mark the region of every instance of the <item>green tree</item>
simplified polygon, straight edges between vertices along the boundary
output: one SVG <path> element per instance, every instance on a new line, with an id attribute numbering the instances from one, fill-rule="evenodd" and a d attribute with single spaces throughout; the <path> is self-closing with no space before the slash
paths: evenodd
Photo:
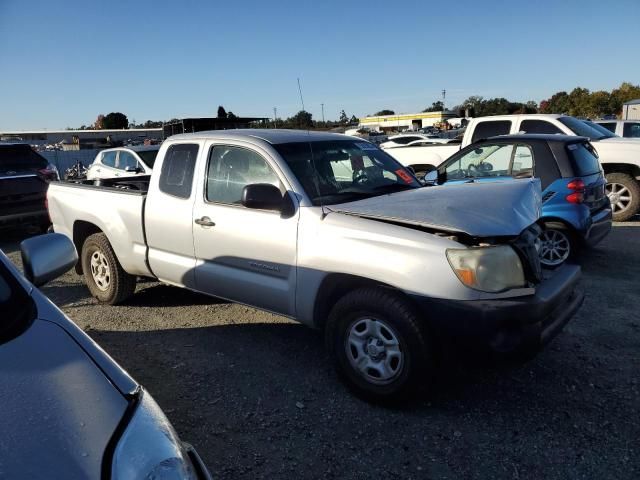
<path id="1" fill-rule="evenodd" d="M 305 129 L 312 128 L 313 126 L 312 114 L 304 110 L 300 110 L 297 114 L 285 120 L 285 124 L 294 128 Z"/>
<path id="2" fill-rule="evenodd" d="M 129 124 L 127 116 L 122 113 L 118 112 L 111 112 L 105 116 L 103 120 L 103 124 L 102 128 L 107 129 L 126 129 Z"/>
<path id="3" fill-rule="evenodd" d="M 435 101 L 437 102 L 433 102 L 431 106 L 424 109 L 422 112 L 434 112 L 443 111 L 444 109 L 444 105 L 442 101 Z"/>
<path id="4" fill-rule="evenodd" d="M 226 111 L 223 106 L 220 105 L 218 108 L 217 113 L 217 118 L 227 118 L 228 115 Z"/>
<path id="5" fill-rule="evenodd" d="M 349 121 L 349 124 L 352 124 L 356 125 L 360 123 L 359 118 L 358 118 L 354 115 L 352 115 Z"/>
<path id="6" fill-rule="evenodd" d="M 379 111 L 374 114 L 374 116 L 382 116 L 389 115 L 393 115 L 396 113 L 392 110 L 386 109 L 382 109 L 384 110 Z"/>
<path id="7" fill-rule="evenodd" d="M 234 119 L 238 118 L 232 111 L 228 111 L 230 112 L 227 112 L 227 114 L 226 118 L 230 119 Z"/>
<path id="8" fill-rule="evenodd" d="M 347 124 L 349 120 L 347 115 L 344 110 L 341 110 L 339 118 L 339 123 L 343 124 Z"/>

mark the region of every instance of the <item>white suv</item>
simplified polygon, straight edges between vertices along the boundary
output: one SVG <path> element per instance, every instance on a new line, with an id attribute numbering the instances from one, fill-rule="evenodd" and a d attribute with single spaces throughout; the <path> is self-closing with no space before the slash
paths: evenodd
<path id="1" fill-rule="evenodd" d="M 87 171 L 87 179 L 90 180 L 132 176 L 139 175 L 150 175 L 157 155 L 160 147 L 158 144 L 153 146 L 118 148 L 107 149 L 98 153 L 94 161 Z"/>

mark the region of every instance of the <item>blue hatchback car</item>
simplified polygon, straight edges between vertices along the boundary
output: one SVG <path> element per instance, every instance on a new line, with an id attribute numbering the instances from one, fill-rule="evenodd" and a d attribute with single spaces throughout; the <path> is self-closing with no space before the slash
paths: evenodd
<path id="1" fill-rule="evenodd" d="M 595 150 L 587 138 L 561 135 L 519 134 L 494 137 L 480 140 L 457 153 L 441 164 L 436 171 L 431 172 L 424 178 L 427 184 L 447 184 L 469 182 L 503 181 L 510 178 L 525 178 L 534 176 L 540 179 L 542 188 L 542 213 L 539 223 L 543 229 L 540 238 L 540 261 L 546 267 L 557 267 L 576 254 L 582 245 L 592 246 L 598 243 L 609 233 L 612 223 L 612 209 L 605 191 L 606 181 Z"/>

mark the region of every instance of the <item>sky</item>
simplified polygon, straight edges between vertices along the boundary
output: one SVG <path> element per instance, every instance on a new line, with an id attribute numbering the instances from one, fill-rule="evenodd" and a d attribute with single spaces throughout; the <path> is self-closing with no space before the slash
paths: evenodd
<path id="1" fill-rule="evenodd" d="M 92 124 L 98 115 L 118 110 L 137 122 L 185 117 L 215 116 L 219 104 L 238 115 L 272 117 L 275 106 L 279 118 L 291 116 L 302 108 L 297 82 L 300 78 L 305 109 L 321 120 L 323 103 L 326 120 L 337 119 L 341 110 L 358 117 L 384 109 L 407 113 L 420 111 L 441 98 L 441 90 L 446 89 L 446 106 L 454 106 L 470 96 L 503 97 L 513 101 L 542 100 L 559 91 L 581 86 L 593 90 L 611 90 L 624 81 L 640 84 L 638 33 L 640 29 L 640 0 L 537 0 L 377 1 L 307 1 L 249 0 L 203 1 L 179 0 L 0 0 L 0 131 L 66 128 Z"/>

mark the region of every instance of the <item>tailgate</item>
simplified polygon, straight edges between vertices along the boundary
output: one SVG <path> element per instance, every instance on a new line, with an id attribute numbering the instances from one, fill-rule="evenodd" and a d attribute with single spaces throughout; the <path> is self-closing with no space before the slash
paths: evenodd
<path id="1" fill-rule="evenodd" d="M 45 198 L 48 184 L 37 175 L 12 178 L 6 177 L 4 178 L 0 177 L 0 217 L 10 215 L 45 210 Z"/>
<path id="2" fill-rule="evenodd" d="M 608 207 L 610 203 L 605 190 L 606 180 L 602 174 L 600 173 L 582 177 L 585 184 L 584 201 L 583 203 L 589 208 L 591 212 L 596 212 L 604 207 Z"/>

